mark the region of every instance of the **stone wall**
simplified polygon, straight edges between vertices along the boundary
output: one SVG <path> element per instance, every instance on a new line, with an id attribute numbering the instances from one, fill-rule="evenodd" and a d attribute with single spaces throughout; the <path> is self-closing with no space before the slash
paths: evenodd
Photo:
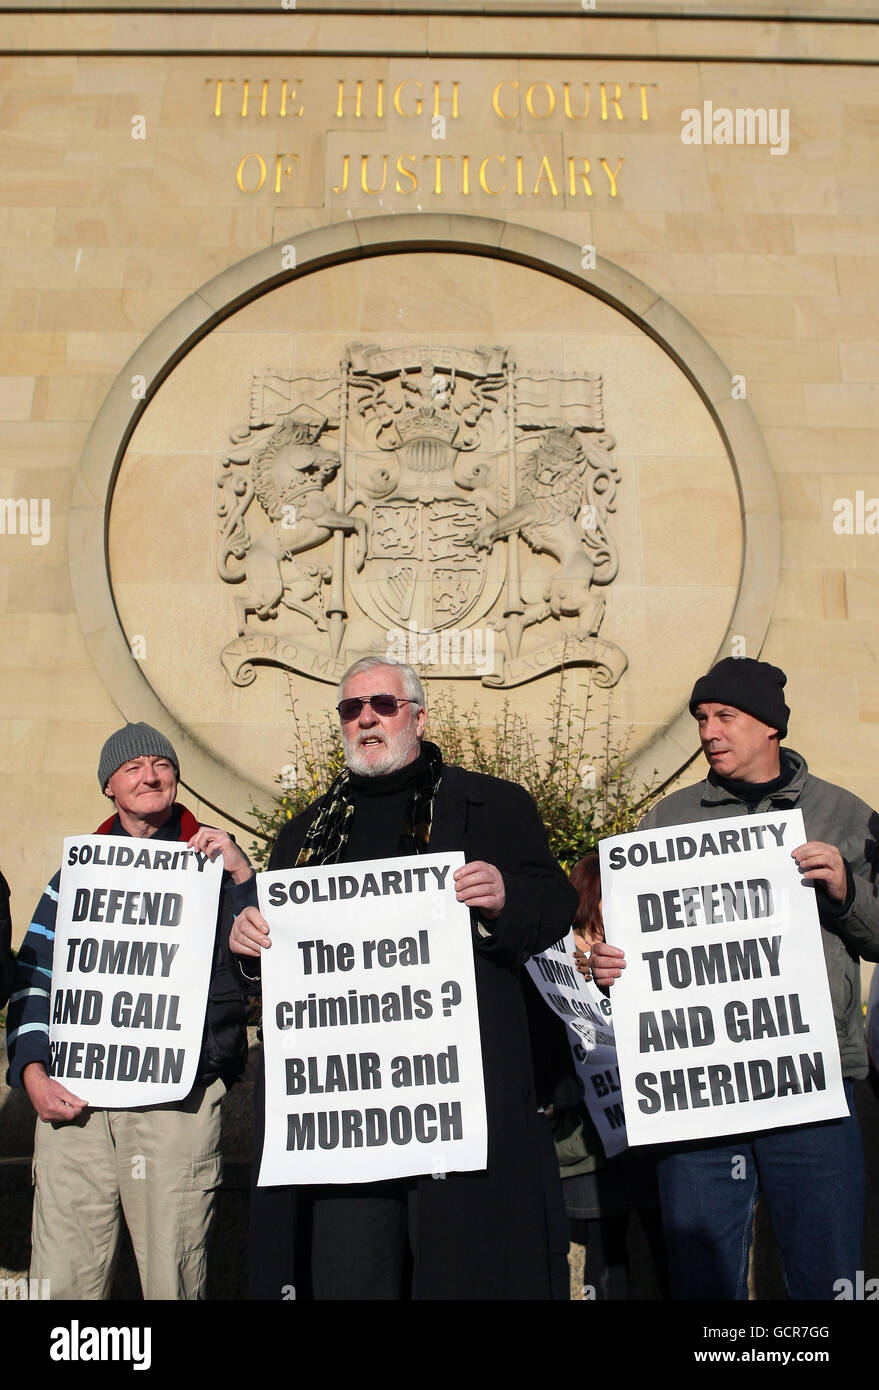
<path id="1" fill-rule="evenodd" d="M 250 796 L 266 796 L 289 745 L 288 673 L 263 667 L 250 687 L 232 686 L 218 656 L 236 634 L 234 591 L 217 576 L 216 470 L 246 414 L 254 371 L 327 375 L 350 343 L 452 350 L 499 343 L 530 373 L 599 374 L 621 479 L 610 524 L 621 561 L 599 637 L 624 651 L 629 666 L 613 688 L 612 717 L 632 729 L 643 767 L 673 771 L 696 749 L 683 709 L 694 676 L 735 639 L 788 670 L 792 740 L 816 771 L 878 801 L 877 522 L 873 507 L 879 335 L 877 148 L 879 25 L 847 23 L 846 7 L 797 5 L 799 17 L 744 23 L 748 5 L 726 5 L 729 18 L 653 17 L 647 4 L 565 14 L 538 3 L 460 13 L 261 12 L 180 10 L 86 14 L 61 6 L 5 15 L 0 75 L 0 308 L 0 495 L 28 506 L 7 511 L 1 543 L 0 863 L 11 883 L 17 935 L 68 834 L 104 818 L 94 772 L 102 740 L 125 718 L 149 717 L 178 738 L 194 810 L 214 821 L 246 820 Z M 788 144 L 684 144 L 682 112 L 788 111 Z M 512 691 L 539 731 L 554 675 Z M 294 691 L 308 709 L 331 703 L 332 686 L 294 671 Z M 503 693 L 457 680 L 491 715 Z M 570 614 L 528 633 L 574 631 Z M 322 565 L 334 552 L 332 539 L 306 557 Z M 522 563 L 553 568 L 520 541 Z M 350 564 L 345 598 L 354 627 Z M 586 667 L 570 687 L 582 699 Z M 304 253 L 285 268 L 283 249 Z"/>

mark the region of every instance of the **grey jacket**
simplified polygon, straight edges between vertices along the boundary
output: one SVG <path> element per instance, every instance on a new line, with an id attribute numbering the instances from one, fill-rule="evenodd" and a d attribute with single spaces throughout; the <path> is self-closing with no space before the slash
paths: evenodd
<path id="1" fill-rule="evenodd" d="M 854 897 L 848 909 L 838 910 L 820 889 L 817 894 L 822 940 L 843 1071 L 845 1077 L 860 1078 L 867 1076 L 867 1058 L 861 1002 L 859 959 L 879 960 L 879 816 L 864 802 L 844 789 L 810 775 L 804 758 L 789 748 L 784 751 L 797 770 L 789 784 L 760 802 L 754 813 L 799 808 L 803 813 L 807 839 L 837 846 L 853 875 Z M 652 829 L 748 813 L 748 807 L 720 785 L 711 771 L 705 780 L 666 796 L 642 818 L 641 828 Z"/>

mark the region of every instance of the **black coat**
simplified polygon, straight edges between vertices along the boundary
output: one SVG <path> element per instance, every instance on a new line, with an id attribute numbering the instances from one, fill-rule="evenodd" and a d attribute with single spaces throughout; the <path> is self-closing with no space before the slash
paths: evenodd
<path id="1" fill-rule="evenodd" d="M 11 938 L 10 890 L 4 876 L 0 872 L 0 1009 L 7 1003 L 11 991 L 15 968 L 15 958 L 12 952 Z"/>
<path id="2" fill-rule="evenodd" d="M 482 860 L 497 866 L 504 878 L 507 902 L 499 919 L 485 924 L 490 936 L 480 934 L 476 912 L 471 914 L 488 1123 L 488 1166 L 484 1172 L 448 1174 L 444 1179 L 420 1178 L 412 1297 L 420 1299 L 543 1299 L 551 1297 L 551 1229 L 560 1199 L 552 1161 L 547 1162 L 549 1136 L 535 1098 L 527 1023 L 519 976 L 523 960 L 565 935 L 577 905 L 577 895 L 551 854 L 533 799 L 519 785 L 445 766 L 434 806 L 429 853 L 463 850 L 468 861 Z M 295 1285 L 300 1298 L 307 1281 L 306 1271 L 293 1269 L 291 1222 L 296 1223 L 296 1195 L 291 1189 L 255 1188 L 252 1240 L 252 1295 L 279 1299 L 285 1286 Z M 269 870 L 293 867 L 317 803 L 283 828 L 270 859 Z M 257 1114 L 257 1156 L 262 1144 L 262 1116 Z"/>

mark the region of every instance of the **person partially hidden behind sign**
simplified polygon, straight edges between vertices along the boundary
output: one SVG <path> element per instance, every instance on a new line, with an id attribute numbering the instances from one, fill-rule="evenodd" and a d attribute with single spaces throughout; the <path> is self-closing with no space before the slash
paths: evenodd
<path id="1" fill-rule="evenodd" d="M 705 780 L 664 797 L 642 820 L 641 828 L 652 829 L 745 814 L 764 815 L 771 810 L 802 810 L 808 842 L 791 851 L 804 881 L 814 885 L 849 1114 L 847 1118 L 668 1146 L 657 1168 L 673 1298 L 686 1299 L 746 1299 L 753 1211 L 758 1192 L 762 1193 L 781 1254 L 789 1298 L 832 1300 L 834 1282 L 853 1277 L 859 1265 L 864 1198 L 863 1152 L 852 1096 L 852 1079 L 866 1077 L 867 1065 L 860 1001 L 859 958 L 879 960 L 879 900 L 876 887 L 879 816 L 848 791 L 810 775 L 801 755 L 779 745 L 787 733 L 789 713 L 782 692 L 787 677 L 778 667 L 749 658 L 724 658 L 695 683 L 690 702 L 710 770 Z M 596 984 L 610 986 L 625 966 L 624 953 L 606 942 L 592 947 L 590 964 Z"/>
<path id="2" fill-rule="evenodd" d="M 464 851 L 468 862 L 454 873 L 457 899 L 470 907 L 488 1126 L 488 1170 L 346 1186 L 254 1189 L 251 1236 L 251 1294 L 255 1298 L 340 1299 L 546 1299 L 551 1297 L 551 1225 L 561 1198 L 544 1119 L 538 1114 L 519 971 L 526 957 L 564 936 L 577 905 L 577 894 L 551 855 L 534 802 L 520 786 L 444 764 L 439 748 L 423 739 L 426 717 L 422 685 L 410 666 L 367 657 L 351 666 L 341 681 L 338 708 L 347 766 L 327 793 L 284 827 L 271 854 L 269 869 L 378 859 L 422 852 Z M 267 924 L 254 904 L 236 915 L 230 942 L 248 976 L 258 973 L 258 957 L 271 946 Z M 262 1144 L 263 1079 L 257 1081 L 257 1161 Z M 247 889 L 235 889 L 232 896 L 240 902 Z M 430 920 L 412 922 L 430 931 Z"/>
<path id="3" fill-rule="evenodd" d="M 95 1109 L 51 1074 L 49 1038 L 50 988 L 61 870 L 54 875 L 41 898 L 21 948 L 8 1016 L 9 1083 L 25 1089 L 36 1112 L 31 1279 L 48 1280 L 51 1299 L 103 1299 L 110 1294 L 123 1213 L 131 1236 L 145 1299 L 196 1299 L 205 1298 L 205 1254 L 221 1172 L 220 1105 L 227 1086 L 241 1073 L 246 1059 L 246 1005 L 237 971 L 229 958 L 219 914 L 202 1046 L 195 1086 L 184 1101 L 129 1109 Z M 232 881 L 252 874 L 250 862 L 226 832 L 201 826 L 176 797 L 180 766 L 173 746 L 158 730 L 142 723 L 126 725 L 105 741 L 97 773 L 102 792 L 113 801 L 116 813 L 99 826 L 97 834 L 146 838 L 190 846 L 214 859 L 219 854 Z M 105 935 L 131 936 L 130 927 L 105 928 Z"/>

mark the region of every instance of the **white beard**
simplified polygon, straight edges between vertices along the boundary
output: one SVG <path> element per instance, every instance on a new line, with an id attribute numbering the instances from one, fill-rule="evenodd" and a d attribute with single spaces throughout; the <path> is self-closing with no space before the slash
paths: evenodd
<path id="1" fill-rule="evenodd" d="M 382 730 L 369 730 L 349 738 L 343 733 L 346 763 L 350 770 L 357 774 L 369 777 L 388 774 L 402 768 L 419 755 L 420 745 L 416 740 L 414 754 L 411 732 L 405 729 L 390 737 Z M 364 753 L 359 748 L 363 738 L 377 738 L 385 745 L 381 753 L 374 752 Z"/>

